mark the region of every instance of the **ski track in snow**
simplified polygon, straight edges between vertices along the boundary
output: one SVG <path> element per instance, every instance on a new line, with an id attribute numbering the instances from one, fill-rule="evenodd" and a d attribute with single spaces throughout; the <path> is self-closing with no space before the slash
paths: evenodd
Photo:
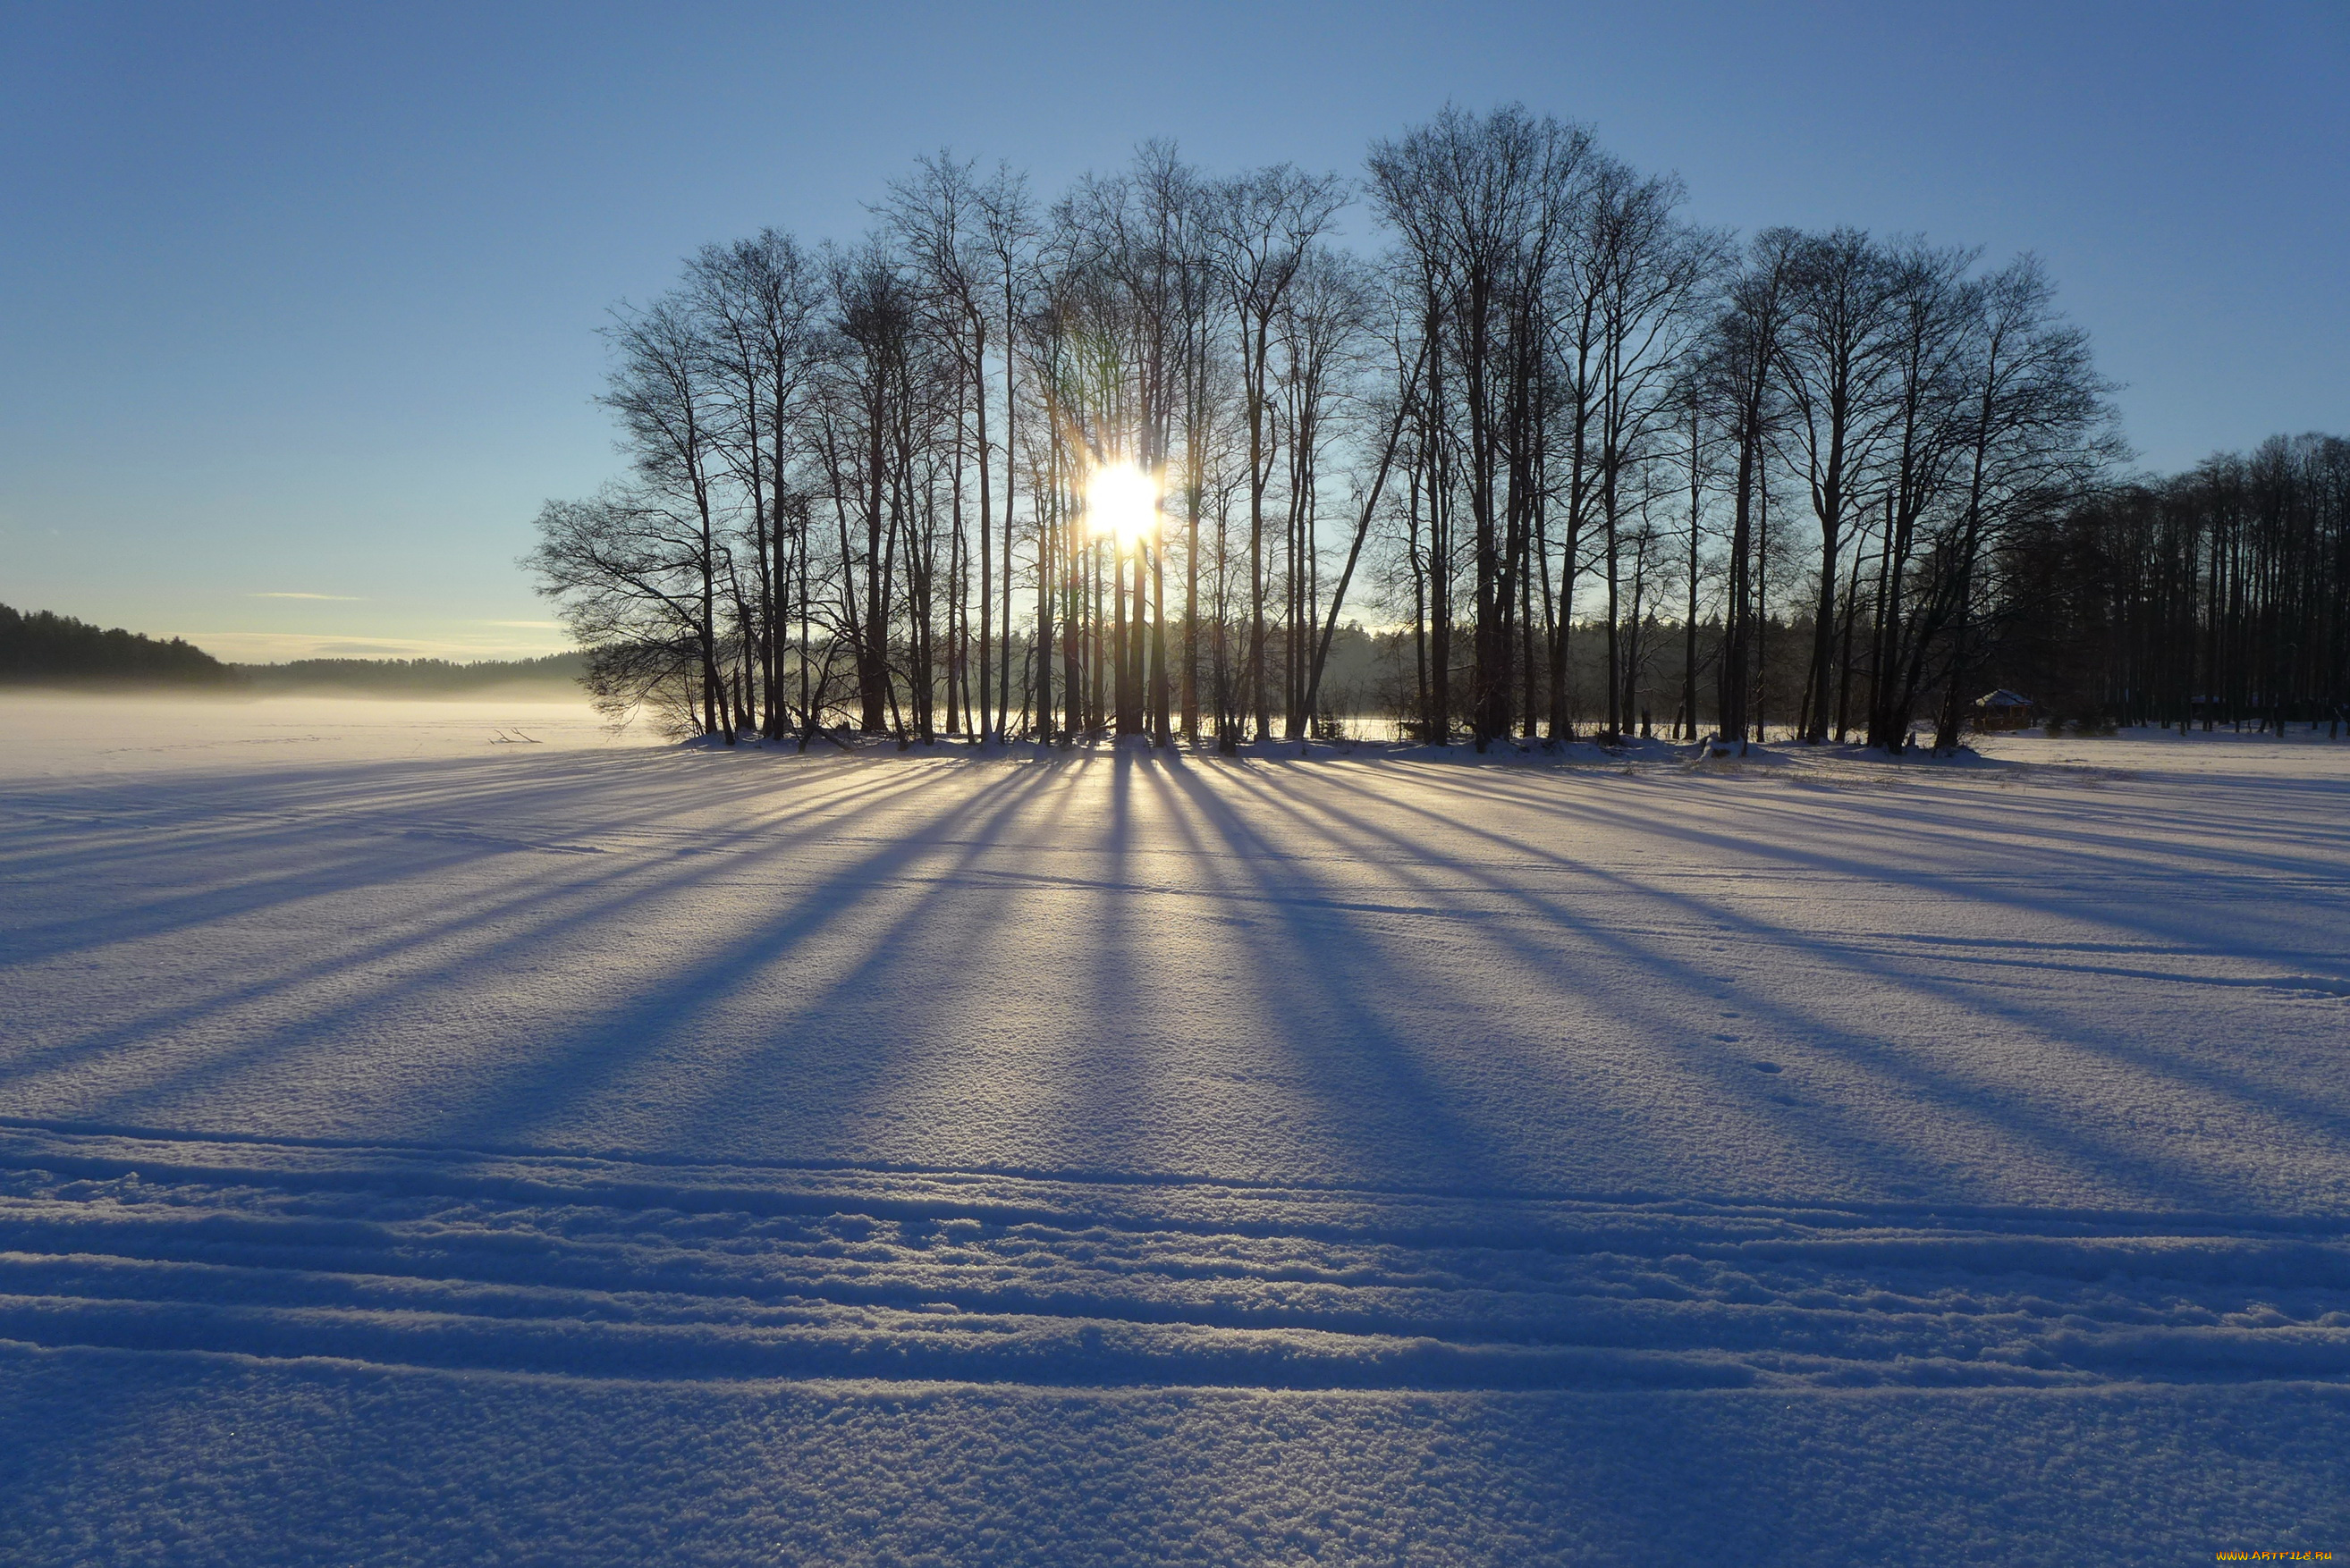
<path id="1" fill-rule="evenodd" d="M 493 725 L 452 705 L 227 710 L 16 702 L 0 777 L 0 1338 L 34 1355 L 122 1354 L 734 1388 L 961 1385 L 1073 1390 L 1753 1396 L 1998 1390 L 2160 1402 L 2163 1389 L 2324 1389 L 2350 1371 L 2350 746 L 2207 741 L 2006 743 L 1974 767 L 1884 766 L 1837 754 L 1761 768 L 1478 766 L 1409 761 L 726 754 L 619 743 L 562 712 L 503 713 L 544 743 L 494 748 Z M 2342 1476 L 2304 1468 L 2278 1480 L 2301 1529 Z"/>
<path id="2" fill-rule="evenodd" d="M 2305 1220 L 2257 1225 L 2084 1216 L 1641 1204 L 1024 1178 L 992 1174 L 657 1165 L 607 1159 L 172 1139 L 9 1128 L 0 1137 L 0 1336 L 38 1344 L 201 1350 L 602 1376 L 742 1379 L 818 1376 L 1056 1384 L 1461 1389 L 2084 1386 L 2116 1379 L 2225 1381 L 2350 1373 L 2350 1250 L 2338 1225 Z"/>

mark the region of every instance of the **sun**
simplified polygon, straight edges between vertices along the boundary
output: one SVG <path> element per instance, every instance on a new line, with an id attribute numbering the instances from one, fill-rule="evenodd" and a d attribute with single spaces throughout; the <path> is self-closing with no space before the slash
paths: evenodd
<path id="1" fill-rule="evenodd" d="M 1155 480 L 1130 462 L 1118 462 L 1095 469 L 1087 484 L 1087 514 L 1091 532 L 1097 537 L 1113 535 L 1121 547 L 1128 547 L 1157 536 L 1159 493 Z"/>

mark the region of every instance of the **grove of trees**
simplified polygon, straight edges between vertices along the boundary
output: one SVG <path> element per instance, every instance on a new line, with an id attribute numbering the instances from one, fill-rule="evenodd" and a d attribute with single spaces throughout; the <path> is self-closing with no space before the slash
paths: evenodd
<path id="1" fill-rule="evenodd" d="M 613 315 L 608 388 L 628 471 L 594 497 L 547 504 L 528 563 L 584 649 L 597 700 L 729 741 L 889 733 L 903 743 L 1118 735 L 1235 748 L 1378 711 L 1417 737 L 1477 744 L 1710 732 L 1742 743 L 1764 726 L 1905 750 L 1921 728 L 1953 746 L 1984 684 L 2032 680 L 2084 717 L 2338 722 L 2350 660 L 2350 471 L 2341 441 L 2283 441 L 2170 483 L 2125 483 L 2106 386 L 2039 265 L 1904 237 L 1773 228 L 1743 240 L 1690 221 L 1679 181 L 1630 168 L 1580 126 L 1508 107 L 1482 116 L 1453 109 L 1370 149 L 1360 182 L 1282 165 L 1211 175 L 1162 142 L 1047 201 L 1013 170 L 928 157 L 879 197 L 868 235 L 813 247 L 775 230 L 697 252 L 671 292 Z M 1340 243 L 1347 224 L 1378 236 L 1367 255 Z"/>

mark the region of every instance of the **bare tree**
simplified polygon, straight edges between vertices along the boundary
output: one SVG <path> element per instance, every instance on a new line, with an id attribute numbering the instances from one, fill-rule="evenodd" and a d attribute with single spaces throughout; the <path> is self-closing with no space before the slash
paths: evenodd
<path id="1" fill-rule="evenodd" d="M 1320 606 L 1318 504 L 1323 462 L 1348 406 L 1347 392 L 1359 369 L 1374 307 L 1368 277 L 1341 253 L 1318 245 L 1309 251 L 1277 317 L 1281 354 L 1276 381 L 1280 420 L 1287 452 L 1287 524 L 1284 545 L 1284 735 L 1301 739 L 1313 717 L 1307 702 L 1316 661 L 1314 635 Z"/>
<path id="2" fill-rule="evenodd" d="M 716 617 L 717 584 L 723 566 L 716 431 L 721 422 L 720 368 L 686 298 L 667 296 L 641 310 L 619 309 L 607 333 L 617 358 L 601 401 L 620 419 L 626 450 L 642 484 L 691 518 L 694 527 L 693 571 L 698 581 L 696 639 L 701 675 L 700 711 L 704 727 L 734 744 L 735 726 L 721 698 Z"/>
<path id="3" fill-rule="evenodd" d="M 1816 742 L 1825 739 L 1831 687 L 1836 584 L 1844 534 L 1856 495 L 1875 479 L 1870 471 L 1898 410 L 1898 324 L 1901 273 L 1889 255 L 1859 230 L 1842 229 L 1799 240 L 1792 252 L 1786 315 L 1775 358 L 1788 411 L 1783 428 L 1818 524 L 1821 546 L 1811 659 L 1799 727 L 1802 740 Z"/>
<path id="4" fill-rule="evenodd" d="M 1543 298 L 1560 239 L 1576 206 L 1594 146 L 1588 128 L 1534 117 L 1513 104 L 1481 119 L 1451 108 L 1398 140 L 1375 143 L 1368 161 L 1379 213 L 1408 249 L 1422 296 L 1424 329 L 1441 342 L 1428 360 L 1430 417 L 1442 421 L 1456 402 L 1465 419 L 1459 478 L 1472 525 L 1475 611 L 1471 701 L 1473 734 L 1481 749 L 1511 731 L 1512 681 L 1541 494 L 1541 360 L 1548 318 Z M 1457 393 L 1443 384 L 1450 375 L 1460 382 Z"/>
<path id="5" fill-rule="evenodd" d="M 1736 455 L 1731 531 L 1721 653 L 1718 669 L 1717 733 L 1724 741 L 1734 735 L 1743 755 L 1750 724 L 1750 661 L 1759 618 L 1755 604 L 1759 558 L 1755 503 L 1762 486 L 1770 441 L 1779 414 L 1776 369 L 1798 235 L 1789 229 L 1771 229 L 1757 236 L 1728 291 L 1726 306 L 1715 323 L 1707 354 L 1706 383 Z"/>
<path id="6" fill-rule="evenodd" d="M 1265 498 L 1277 458 L 1273 356 L 1276 328 L 1285 298 L 1314 244 L 1326 232 L 1344 201 L 1344 186 L 1336 175 L 1309 175 L 1285 163 L 1235 177 L 1221 188 L 1210 219 L 1238 333 L 1241 394 L 1248 438 L 1250 619 L 1239 712 L 1219 718 L 1219 741 L 1227 750 L 1237 743 L 1243 713 L 1252 717 L 1261 738 L 1271 733 L 1270 701 L 1266 680 Z"/>
<path id="7" fill-rule="evenodd" d="M 1939 618 L 1950 635 L 1934 747 L 1944 753 L 1956 748 L 1964 721 L 1964 680 L 1981 665 L 1982 627 L 1988 617 L 1981 578 L 1986 554 L 2026 526 L 2049 517 L 2088 486 L 2102 470 L 2126 454 L 2107 400 L 2111 386 L 2095 372 L 2085 332 L 2063 319 L 2054 307 L 2053 286 L 2036 258 L 2025 255 L 1985 280 L 1980 320 L 1968 369 L 1963 500 L 1941 549 Z"/>
<path id="8" fill-rule="evenodd" d="M 785 729 L 785 636 L 795 621 L 791 602 L 794 562 L 806 539 L 786 500 L 791 469 L 803 459 L 803 401 L 816 373 L 822 294 L 816 270 L 793 237 L 769 228 L 752 239 L 702 248 L 687 265 L 687 293 L 719 377 L 722 414 L 713 439 L 746 504 L 757 596 L 754 614 L 745 618 L 747 651 L 755 662 L 761 733 L 780 740 Z"/>
<path id="9" fill-rule="evenodd" d="M 557 601 L 567 631 L 588 652 L 588 690 L 598 709 L 619 720 L 649 704 L 674 729 L 697 732 L 710 728 L 709 690 L 703 644 L 702 532 L 697 513 L 679 507 L 660 489 L 610 487 L 588 501 L 546 503 L 536 521 L 537 545 L 523 561 L 545 594 Z"/>

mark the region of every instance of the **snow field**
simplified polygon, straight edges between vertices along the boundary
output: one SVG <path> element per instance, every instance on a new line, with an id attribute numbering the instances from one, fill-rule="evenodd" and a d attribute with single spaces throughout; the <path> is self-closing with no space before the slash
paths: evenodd
<path id="1" fill-rule="evenodd" d="M 2216 1543 L 2306 1546 L 2341 1539 L 2350 1406 L 2338 1388 L 2273 1385 L 2047 1391 L 1433 1394 L 833 1384 L 726 1385 L 437 1374 L 349 1363 L 0 1347 L 0 1548 L 12 1561 L 125 1563 L 834 1563 L 1071 1565 L 1726 1562 L 1758 1563 L 2209 1563 Z"/>
<path id="2" fill-rule="evenodd" d="M 0 1335 L 33 1343 L 198 1350 L 613 1377 L 924 1379 L 996 1383 L 1458 1389 L 2085 1386 L 2114 1380 L 2206 1381 L 2342 1376 L 2350 1360 L 2350 1251 L 2333 1224 L 2249 1228 L 2026 1215 L 1586 1202 L 855 1171 L 804 1171 L 76 1135 L 0 1130 Z"/>
<path id="3" fill-rule="evenodd" d="M 2350 1545 L 2344 1389 L 2350 1344 L 2350 747 L 2215 738 L 2001 742 L 1971 765 L 1890 767 L 1842 753 L 1690 770 L 1663 749 L 1561 767 L 1408 761 L 724 753 L 616 742 L 577 712 L 435 704 L 15 703 L 0 709 L 0 1408 L 1 1545 L 33 1562 L 1612 1562 L 1657 1546 L 1756 1562 L 2149 1562 L 2233 1545 Z"/>

